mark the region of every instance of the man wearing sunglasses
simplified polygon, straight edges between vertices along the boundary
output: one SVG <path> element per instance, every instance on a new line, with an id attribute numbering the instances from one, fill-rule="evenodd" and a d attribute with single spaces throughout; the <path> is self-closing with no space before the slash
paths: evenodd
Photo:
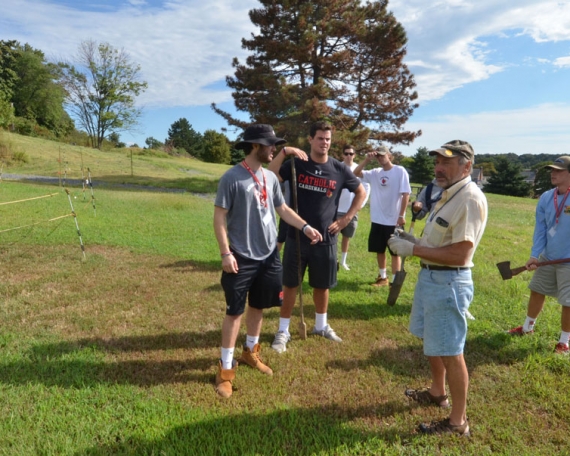
<path id="1" fill-rule="evenodd" d="M 341 257 L 340 264 L 346 271 L 350 270 L 349 266 L 346 262 L 350 240 L 354 236 L 358 223 L 358 213 L 351 220 L 345 228 L 341 230 Z M 343 189 L 340 197 L 338 211 L 338 218 L 344 217 L 350 208 L 355 195 L 347 189 Z M 346 144 L 343 149 L 343 163 L 353 171 L 358 166 L 354 161 L 355 152 L 353 146 L 349 144 Z M 367 183 L 362 183 L 366 191 L 366 198 L 362 204 L 361 209 L 363 208 L 368 200 L 370 193 L 370 185 Z"/>

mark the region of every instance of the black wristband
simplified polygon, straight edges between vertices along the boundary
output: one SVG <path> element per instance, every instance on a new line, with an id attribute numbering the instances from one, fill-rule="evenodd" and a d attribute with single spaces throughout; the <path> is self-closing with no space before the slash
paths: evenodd
<path id="1" fill-rule="evenodd" d="M 302 228 L 301 230 L 304 235 L 305 233 L 305 229 L 310 226 L 307 222 Z"/>

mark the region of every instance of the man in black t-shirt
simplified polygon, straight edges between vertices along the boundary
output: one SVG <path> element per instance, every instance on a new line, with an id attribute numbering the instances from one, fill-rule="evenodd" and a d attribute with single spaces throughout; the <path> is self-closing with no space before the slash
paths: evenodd
<path id="1" fill-rule="evenodd" d="M 311 126 L 309 138 L 311 149 L 309 156 L 299 148 L 284 147 L 268 166 L 280 179 L 289 181 L 292 185 L 292 172 L 290 163 L 283 164 L 285 157 L 290 155 L 295 164 L 298 213 L 312 227 L 323 234 L 323 242 L 311 246 L 301 236 L 300 245 L 302 278 L 307 267 L 309 275 L 309 284 L 313 289 L 313 298 L 315 306 L 315 324 L 312 334 L 316 334 L 337 342 L 343 341 L 327 323 L 329 289 L 337 285 L 337 235 L 352 219 L 361 207 L 367 193 L 359 180 L 346 165 L 334 158 L 328 156 L 332 135 L 332 127 L 325 122 L 317 122 Z M 283 304 L 281 308 L 279 328 L 271 347 L 280 353 L 286 351 L 286 344 L 290 340 L 289 325 L 299 283 L 295 228 L 290 227 L 285 245 L 283 257 Z M 341 192 L 344 187 L 356 194 L 349 211 L 342 217 L 337 219 L 337 211 Z M 294 192 L 290 191 L 293 199 Z"/>

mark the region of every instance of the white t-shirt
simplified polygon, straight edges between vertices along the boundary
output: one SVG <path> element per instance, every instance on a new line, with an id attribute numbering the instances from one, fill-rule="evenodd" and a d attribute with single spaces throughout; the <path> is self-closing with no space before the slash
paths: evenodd
<path id="1" fill-rule="evenodd" d="M 348 191 L 348 189 L 343 189 L 340 197 L 339 204 L 337 212 L 343 214 L 347 213 L 350 207 L 355 196 L 353 192 Z M 362 209 L 365 205 L 368 200 L 370 193 L 370 185 L 367 183 L 365 183 L 360 179 L 365 189 L 366 193 L 366 197 L 360 209 Z M 358 166 L 355 162 L 349 167 L 353 171 Z"/>
<path id="2" fill-rule="evenodd" d="M 406 170 L 402 166 L 394 165 L 391 169 L 386 172 L 382 167 L 369 170 L 364 170 L 363 173 L 362 181 L 369 183 L 371 188 L 370 195 L 370 212 L 371 222 L 389 226 L 396 226 L 400 213 L 402 198 L 402 194 L 407 194 L 411 193 L 411 188 L 409 182 L 409 176 Z"/>

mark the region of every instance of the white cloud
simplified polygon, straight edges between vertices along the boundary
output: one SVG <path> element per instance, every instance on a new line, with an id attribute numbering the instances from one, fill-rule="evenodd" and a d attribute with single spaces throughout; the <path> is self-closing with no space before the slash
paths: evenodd
<path id="1" fill-rule="evenodd" d="M 241 48 L 241 38 L 249 36 L 253 28 L 249 20 L 248 11 L 258 3 L 254 0 L 219 0 L 212 2 L 193 0 L 166 3 L 164 8 L 144 7 L 148 2 L 133 0 L 113 12 L 82 11 L 42 1 L 24 0 L 4 0 L 0 22 L 0 39 L 16 39 L 44 51 L 49 58 L 60 59 L 74 56 L 81 41 L 92 39 L 98 42 L 107 42 L 116 48 L 124 48 L 141 67 L 143 79 L 149 83 L 149 90 L 138 100 L 148 107 L 202 105 L 231 99 L 228 89 L 204 90 L 205 87 L 233 73 L 231 63 L 233 57 L 245 55 Z"/>
<path id="2" fill-rule="evenodd" d="M 570 67 L 570 56 L 565 56 L 567 57 L 561 57 L 554 60 L 554 65 L 558 67 Z"/>
<path id="3" fill-rule="evenodd" d="M 507 32 L 531 36 L 536 42 L 570 40 L 570 2 L 523 0 L 512 1 L 508 0 L 482 0 L 478 1 L 458 0 L 441 0 L 428 5 L 422 0 L 393 0 L 388 6 L 406 29 L 409 41 L 408 48 L 407 63 L 415 76 L 421 101 L 439 99 L 450 91 L 470 83 L 484 80 L 503 70 L 505 65 L 489 64 L 486 40 L 490 37 L 505 37 Z"/>
<path id="4" fill-rule="evenodd" d="M 570 129 L 568 129 L 568 120 L 570 116 L 570 104 L 545 104 L 522 109 L 487 112 L 463 115 L 451 115 L 439 116 L 431 120 L 423 122 L 408 122 L 407 127 L 413 131 L 421 129 L 423 133 L 415 142 L 413 146 L 405 147 L 394 147 L 407 155 L 414 155 L 418 148 L 424 146 L 430 148 L 438 147 L 442 144 L 452 139 L 462 139 L 471 143 L 477 153 L 502 153 L 513 152 L 517 154 L 534 153 L 548 153 L 560 155 L 568 155 L 568 144 L 570 144 Z"/>

